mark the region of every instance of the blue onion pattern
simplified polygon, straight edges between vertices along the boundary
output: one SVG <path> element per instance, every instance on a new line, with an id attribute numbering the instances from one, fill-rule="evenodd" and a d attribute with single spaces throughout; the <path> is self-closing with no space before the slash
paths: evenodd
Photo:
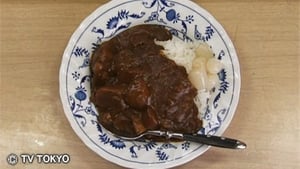
<path id="1" fill-rule="evenodd" d="M 164 161 L 168 160 L 169 156 L 170 155 L 168 155 L 163 151 L 163 147 L 162 149 L 161 147 L 156 150 L 156 155 L 159 160 L 160 161 Z"/>
<path id="2" fill-rule="evenodd" d="M 87 97 L 86 93 L 82 90 L 78 90 L 75 94 L 75 98 L 79 100 L 80 101 L 82 101 L 86 99 Z"/>
<path id="3" fill-rule="evenodd" d="M 119 20 L 119 17 L 116 16 L 111 18 L 110 19 L 107 23 L 107 29 L 112 29 L 117 28 Z"/>
<path id="4" fill-rule="evenodd" d="M 156 149 L 156 155 L 159 161 L 164 161 L 169 159 L 168 151 L 170 151 L 170 149 L 177 149 L 177 148 L 174 144 L 168 143 L 163 143 L 161 146 Z"/>
<path id="5" fill-rule="evenodd" d="M 190 142 L 189 141 L 185 141 L 185 142 L 181 144 L 182 146 L 183 151 L 184 150 L 188 150 L 190 147 Z"/>
<path id="6" fill-rule="evenodd" d="M 163 24 L 167 26 L 168 22 L 177 23 L 181 23 L 179 24 L 183 27 L 182 28 L 180 31 L 186 34 L 187 30 L 187 23 L 191 24 L 194 21 L 193 16 L 194 15 L 189 15 L 184 18 L 186 19 L 181 19 L 180 13 L 176 12 L 176 10 L 172 8 L 175 4 L 168 0 L 154 0 L 150 1 L 143 1 L 143 4 L 145 8 L 154 8 L 155 10 L 156 11 L 152 11 L 150 16 L 149 16 L 147 20 L 143 21 L 146 23 L 153 22 L 158 22 Z M 159 16 L 165 16 L 165 18 L 161 17 Z"/>
<path id="7" fill-rule="evenodd" d="M 80 57 L 82 56 L 89 57 L 90 53 L 86 48 L 77 46 L 73 53 L 75 55 L 73 56 Z"/>
<path id="8" fill-rule="evenodd" d="M 106 28 L 110 34 L 108 35 L 105 34 L 105 29 L 94 26 L 91 30 L 91 32 L 95 33 L 99 36 L 97 36 L 97 41 L 93 44 L 98 44 L 102 42 L 104 39 L 108 39 L 112 37 L 121 30 L 128 28 L 131 24 L 131 21 L 127 21 L 130 19 L 138 19 L 142 18 L 145 14 L 145 12 L 140 12 L 139 14 L 135 13 L 130 13 L 130 11 L 123 9 L 119 11 L 118 12 L 115 16 L 112 16 L 106 23 Z"/>
<path id="9" fill-rule="evenodd" d="M 90 58 L 86 58 L 82 61 L 84 62 L 79 66 L 79 69 L 87 67 L 89 67 L 90 63 Z"/>
<path id="10" fill-rule="evenodd" d="M 126 147 L 126 145 L 124 141 L 120 139 L 114 139 L 110 137 L 111 136 L 104 132 L 105 131 L 101 128 L 103 127 L 96 121 L 92 120 L 91 122 L 95 127 L 96 125 L 97 130 L 99 133 L 98 137 L 100 142 L 103 144 L 108 144 L 112 147 L 116 149 L 122 149 Z"/>
<path id="11" fill-rule="evenodd" d="M 212 29 L 211 25 L 207 26 L 205 32 L 206 33 L 201 33 L 198 29 L 198 25 L 195 25 L 194 32 L 194 37 L 196 40 L 200 40 L 204 42 L 208 41 L 209 40 L 213 37 L 213 35 L 215 32 L 213 28 Z"/>
<path id="12" fill-rule="evenodd" d="M 78 80 L 80 77 L 80 73 L 79 73 L 76 71 L 72 73 L 72 76 L 74 80 Z"/>
<path id="13" fill-rule="evenodd" d="M 133 144 L 129 149 L 131 154 L 132 159 L 133 158 L 138 158 L 138 151 L 139 151 L 143 150 L 150 151 L 156 148 L 157 147 L 157 143 L 152 141 L 143 140 L 139 140 L 139 142 L 137 145 L 134 141 Z"/>
<path id="14" fill-rule="evenodd" d="M 157 11 L 153 11 L 155 12 L 152 12 L 148 19 L 150 20 L 148 21 L 152 20 L 150 21 L 157 20 L 158 20 L 159 16 L 159 13 Z"/>
<path id="15" fill-rule="evenodd" d="M 126 147 L 125 143 L 123 142 L 125 141 L 123 141 L 119 139 L 120 140 L 114 140 L 110 141 L 111 146 L 117 149 L 122 149 Z"/>
<path id="16" fill-rule="evenodd" d="M 172 21 L 176 19 L 176 11 L 173 9 L 171 9 L 166 12 L 166 17 L 168 21 Z"/>
<path id="17" fill-rule="evenodd" d="M 224 50 L 221 50 L 217 58 L 218 60 L 222 60 L 222 59 L 225 55 L 225 54 Z"/>
<path id="18" fill-rule="evenodd" d="M 104 144 L 106 144 L 110 143 L 110 137 L 105 133 L 101 133 L 99 136 L 99 140 Z"/>
<path id="19" fill-rule="evenodd" d="M 82 103 L 87 100 L 88 97 L 87 90 L 85 86 L 85 85 L 89 85 L 90 77 L 89 75 L 86 75 L 82 77 L 80 76 L 81 74 L 76 71 L 72 73 L 73 80 L 81 82 L 79 84 L 75 89 L 76 90 L 73 96 L 69 96 L 69 100 L 71 107 L 70 107 L 74 117 L 80 121 L 79 123 L 83 126 L 82 127 L 86 126 L 87 120 L 85 116 L 82 113 L 88 114 L 94 116 L 96 116 L 96 114 L 94 110 L 92 110 L 91 105 L 89 102 L 87 105 Z"/>
<path id="20" fill-rule="evenodd" d="M 215 97 L 213 103 L 214 108 L 217 108 L 218 106 L 218 101 L 220 100 L 221 96 L 221 94 L 225 94 L 228 90 L 229 86 L 229 81 L 228 83 L 226 77 L 226 73 L 225 69 L 222 69 L 218 74 L 218 75 L 220 82 L 219 92 L 218 93 Z"/>

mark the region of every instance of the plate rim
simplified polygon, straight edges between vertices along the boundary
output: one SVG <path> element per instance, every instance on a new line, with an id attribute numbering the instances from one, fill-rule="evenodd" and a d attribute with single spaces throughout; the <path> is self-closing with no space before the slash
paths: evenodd
<path id="1" fill-rule="evenodd" d="M 84 144 L 101 157 L 111 162 L 124 167 L 128 167 L 128 162 L 120 160 L 120 158 L 113 157 L 113 159 L 96 151 L 95 149 L 99 150 L 99 147 L 93 144 L 90 144 L 90 139 L 86 137 L 82 130 L 72 117 L 67 115 L 67 113 L 71 112 L 69 107 L 63 101 L 69 96 L 62 94 L 67 92 L 63 86 L 64 78 L 61 74 L 66 73 L 64 67 L 64 60 L 68 60 L 73 49 L 77 42 L 78 36 L 91 22 L 99 16 L 99 12 L 107 11 L 110 7 L 112 5 L 116 4 L 121 5 L 126 2 L 139 1 L 137 0 L 129 0 L 123 1 L 113 0 L 99 6 L 86 17 L 81 22 L 75 30 L 71 36 L 64 51 L 61 62 L 59 73 L 59 85 L 60 97 L 63 107 L 64 112 L 73 130 L 80 139 Z M 216 135 L 219 135 L 225 132 L 232 120 L 236 112 L 240 95 L 241 82 L 240 67 L 238 57 L 234 46 L 229 36 L 223 27 L 207 10 L 203 8 L 199 5 L 191 1 L 187 0 L 178 1 L 180 4 L 186 2 L 201 9 L 201 15 L 207 16 L 209 17 L 207 21 L 212 24 L 216 28 L 217 27 L 220 32 L 220 36 L 227 45 L 227 49 L 230 55 L 231 55 L 232 66 L 234 66 L 237 71 L 234 72 L 235 87 L 236 87 L 233 93 L 236 97 L 232 97 L 232 101 L 236 104 L 232 104 L 230 108 L 233 113 L 229 113 L 231 116 L 227 117 L 228 123 L 223 127 L 217 131 Z M 182 157 L 183 160 L 174 160 L 178 163 L 172 163 L 173 160 L 168 162 L 160 163 L 160 167 L 173 167 L 184 164 L 200 156 L 210 148 L 210 146 L 204 145 L 205 149 L 200 153 L 195 153 L 198 151 L 194 151 Z M 143 164 L 136 167 L 148 167 Z M 100 150 L 102 153 L 106 153 L 101 148 Z M 158 167 L 157 165 L 153 165 L 154 168 Z M 224 37 L 225 35 L 226 41 L 224 41 Z M 233 56 L 234 60 L 232 60 Z"/>

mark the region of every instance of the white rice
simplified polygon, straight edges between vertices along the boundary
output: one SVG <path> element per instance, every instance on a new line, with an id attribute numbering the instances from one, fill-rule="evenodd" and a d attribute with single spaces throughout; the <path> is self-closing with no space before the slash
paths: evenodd
<path id="1" fill-rule="evenodd" d="M 192 64 L 193 60 L 196 56 L 195 53 L 195 49 L 198 47 L 199 43 L 198 45 L 191 42 L 185 42 L 177 38 L 172 38 L 172 40 L 164 41 L 155 41 L 156 44 L 164 47 L 163 53 L 170 59 L 174 61 L 177 65 L 184 66 L 187 72 L 190 72 L 192 68 Z"/>
<path id="2" fill-rule="evenodd" d="M 163 53 L 167 56 L 166 57 L 172 60 L 178 65 L 185 67 L 187 74 L 191 71 L 194 58 L 196 57 L 195 50 L 199 45 L 204 45 L 200 43 L 186 42 L 185 42 L 177 38 L 172 38 L 172 40 L 164 41 L 155 41 L 156 44 L 164 47 Z M 208 91 L 199 90 L 197 91 L 197 95 L 194 100 L 194 101 L 197 106 L 199 114 L 198 115 L 199 119 L 203 119 L 203 117 L 207 107 L 208 100 L 210 97 L 210 92 Z"/>

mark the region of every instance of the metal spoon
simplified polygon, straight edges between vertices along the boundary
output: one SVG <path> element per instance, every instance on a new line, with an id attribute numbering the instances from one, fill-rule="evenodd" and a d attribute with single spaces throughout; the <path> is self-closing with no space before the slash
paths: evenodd
<path id="1" fill-rule="evenodd" d="M 131 137 L 121 136 L 114 134 L 115 136 L 124 140 L 133 141 L 133 140 L 137 140 L 147 135 L 156 136 L 166 137 L 167 139 L 174 138 L 189 141 L 200 143 L 212 146 L 225 148 L 236 149 L 245 149 L 247 145 L 243 142 L 235 139 L 223 137 L 215 136 L 211 135 L 191 134 L 176 133 L 165 131 L 151 130 L 153 131 L 147 131 L 135 137 Z"/>

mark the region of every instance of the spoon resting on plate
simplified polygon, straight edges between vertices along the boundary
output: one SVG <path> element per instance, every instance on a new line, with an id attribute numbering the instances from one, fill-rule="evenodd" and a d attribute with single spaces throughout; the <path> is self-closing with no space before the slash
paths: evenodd
<path id="1" fill-rule="evenodd" d="M 114 134 L 113 135 L 119 138 L 124 140 L 131 141 L 137 140 L 145 136 L 154 136 L 165 137 L 168 139 L 172 138 L 189 141 L 195 142 L 212 146 L 224 148 L 237 149 L 244 149 L 248 146 L 243 142 L 235 139 L 218 136 L 209 135 L 195 134 L 189 134 L 177 133 L 166 131 L 152 130 L 150 130 L 133 137 L 122 136 Z"/>

